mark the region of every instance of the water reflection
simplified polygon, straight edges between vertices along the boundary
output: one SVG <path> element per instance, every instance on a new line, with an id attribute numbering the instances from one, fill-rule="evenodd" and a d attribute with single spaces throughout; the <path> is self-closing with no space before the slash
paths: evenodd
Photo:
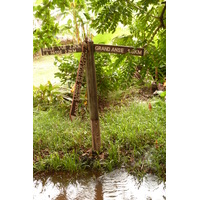
<path id="1" fill-rule="evenodd" d="M 35 200 L 44 200 L 48 199 L 55 200 L 119 200 L 137 200 L 160 200 L 165 199 L 166 194 L 163 182 L 162 184 L 158 184 L 155 176 L 147 175 L 143 180 L 140 185 L 139 182 L 136 178 L 128 173 L 122 169 L 116 170 L 110 173 L 104 174 L 103 176 L 97 177 L 93 175 L 86 177 L 73 180 L 72 178 L 67 177 L 67 175 L 61 174 L 52 175 L 48 177 L 41 177 L 38 179 L 35 178 L 33 184 L 34 185 L 33 198 Z"/>
<path id="2" fill-rule="evenodd" d="M 76 182 L 74 185 L 73 183 L 68 185 L 68 187 L 66 189 L 66 195 L 68 200 L 80 200 L 78 199 L 86 200 L 91 199 L 91 200 L 95 199 L 95 195 L 96 193 L 95 191 L 96 183 L 93 179 L 88 182 L 84 181 L 76 181 Z"/>

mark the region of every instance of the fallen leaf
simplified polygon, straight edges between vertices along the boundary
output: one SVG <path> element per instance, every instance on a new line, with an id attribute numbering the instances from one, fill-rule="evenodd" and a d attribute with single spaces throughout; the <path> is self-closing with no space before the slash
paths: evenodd
<path id="1" fill-rule="evenodd" d="M 99 154 L 99 158 L 103 160 L 104 160 L 104 154 L 103 152 L 100 156 Z"/>
<path id="2" fill-rule="evenodd" d="M 83 153 L 82 156 L 83 157 L 89 154 L 86 153 Z"/>
<path id="3" fill-rule="evenodd" d="M 156 150 L 158 147 L 158 141 L 156 139 L 155 144 Z"/>
<path id="4" fill-rule="evenodd" d="M 92 148 L 88 149 L 86 152 L 87 154 L 88 152 L 91 157 L 92 155 Z"/>
<path id="5" fill-rule="evenodd" d="M 152 106 L 150 102 L 148 106 L 150 111 L 152 110 Z"/>

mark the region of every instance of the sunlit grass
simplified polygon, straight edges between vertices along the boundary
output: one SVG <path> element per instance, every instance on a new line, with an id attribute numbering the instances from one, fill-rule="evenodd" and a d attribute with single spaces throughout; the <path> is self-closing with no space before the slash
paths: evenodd
<path id="1" fill-rule="evenodd" d="M 92 144 L 92 140 L 88 112 L 86 118 L 82 121 L 78 116 L 72 123 L 69 119 L 68 114 L 52 109 L 48 111 L 41 111 L 34 114 L 33 128 L 34 126 L 33 137 L 34 161 L 34 171 L 53 170 L 79 171 L 88 168 L 100 170 L 111 170 L 124 164 L 130 171 L 136 175 L 140 174 L 144 175 L 146 172 L 155 173 L 160 177 L 165 179 L 165 155 L 166 151 L 165 144 L 166 130 L 165 102 L 159 99 L 151 99 L 152 109 L 150 112 L 147 102 L 142 102 L 134 101 L 126 103 L 126 105 L 121 104 L 111 108 L 107 112 L 100 115 L 101 138 L 102 146 L 98 156 L 90 157 L 93 155 L 87 153 Z"/>
<path id="2" fill-rule="evenodd" d="M 155 173 L 164 179 L 165 175 L 165 165 L 166 157 L 165 159 L 166 147 L 165 148 L 166 140 L 166 111 L 165 102 L 159 99 L 154 99 L 150 101 L 152 106 L 151 112 L 148 107 L 148 102 L 136 102 L 138 101 L 129 102 L 128 105 L 115 107 L 105 114 L 103 119 L 101 120 L 102 132 L 102 140 L 103 146 L 107 148 L 111 159 L 114 167 L 118 163 L 129 163 L 133 166 L 129 170 L 137 175 L 137 173 L 141 173 L 150 172 Z"/>

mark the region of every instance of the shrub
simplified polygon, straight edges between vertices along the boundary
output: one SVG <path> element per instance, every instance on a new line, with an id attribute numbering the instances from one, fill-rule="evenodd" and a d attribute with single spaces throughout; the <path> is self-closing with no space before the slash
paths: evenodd
<path id="1" fill-rule="evenodd" d="M 68 55 L 70 56 L 65 56 L 61 57 L 55 56 L 55 60 L 54 64 L 57 68 L 58 67 L 59 72 L 55 73 L 55 77 L 57 77 L 59 78 L 61 83 L 63 84 L 67 84 L 69 88 L 72 88 L 74 83 L 75 83 L 76 78 L 77 74 L 77 72 L 79 64 L 79 60 L 75 58 L 73 54 Z"/>
<path id="2" fill-rule="evenodd" d="M 50 81 L 48 81 L 48 83 L 44 85 L 40 84 L 39 88 L 34 86 L 33 91 L 33 105 L 34 109 L 36 106 L 38 110 L 46 110 L 50 107 L 52 106 L 63 107 L 69 107 L 69 102 L 67 105 L 66 102 L 64 100 L 61 92 L 59 92 L 59 86 L 54 85 L 54 86 L 52 85 Z"/>
<path id="3" fill-rule="evenodd" d="M 111 60 L 110 55 L 101 53 L 103 54 L 95 54 L 95 64 L 96 70 L 97 86 L 97 90 L 98 96 L 105 96 L 109 91 L 113 90 L 113 85 L 114 87 L 113 81 L 114 81 L 113 77 L 113 73 L 110 67 L 111 63 Z M 75 83 L 79 64 L 79 59 L 75 58 L 73 54 L 68 55 L 70 56 L 65 56 L 61 58 L 58 58 L 58 56 L 55 56 L 55 60 L 54 65 L 58 67 L 59 72 L 55 73 L 55 77 L 59 77 L 62 84 L 67 84 L 68 87 L 72 89 Z M 86 78 L 85 75 L 82 83 L 82 87 L 84 87 L 86 92 Z"/>

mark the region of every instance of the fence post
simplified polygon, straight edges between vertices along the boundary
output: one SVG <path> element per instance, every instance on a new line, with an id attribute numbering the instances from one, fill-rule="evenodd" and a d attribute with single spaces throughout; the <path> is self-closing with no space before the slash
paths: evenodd
<path id="1" fill-rule="evenodd" d="M 100 129 L 99 121 L 98 108 L 97 93 L 96 74 L 95 66 L 94 53 L 94 45 L 92 40 L 87 41 L 87 37 L 86 40 L 88 49 L 87 47 L 87 50 L 86 73 L 87 89 L 87 93 L 88 105 L 90 114 L 90 118 L 92 135 L 92 147 L 94 151 L 99 151 L 100 149 L 101 144 Z"/>

